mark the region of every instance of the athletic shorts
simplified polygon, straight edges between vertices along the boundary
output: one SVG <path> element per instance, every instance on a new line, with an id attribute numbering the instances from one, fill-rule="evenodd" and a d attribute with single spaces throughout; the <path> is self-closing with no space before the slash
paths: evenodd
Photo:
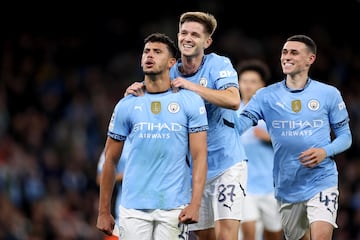
<path id="1" fill-rule="evenodd" d="M 265 229 L 272 232 L 279 231 L 282 229 L 281 223 L 281 219 L 278 206 L 277 201 L 274 196 L 274 193 L 267 193 L 269 194 L 258 195 L 248 194 L 245 198 L 244 205 L 245 205 L 243 213 L 243 220 L 240 222 L 254 221 L 261 222 Z"/>
<path id="2" fill-rule="evenodd" d="M 132 240 L 136 239 L 147 240 L 159 240 L 180 239 L 189 240 L 189 232 L 187 224 L 180 224 L 178 218 L 181 211 L 185 206 L 180 207 L 176 209 L 170 210 L 162 210 L 158 209 L 152 210 L 144 210 L 128 209 L 120 206 L 120 217 L 119 238 L 122 240 Z"/>
<path id="3" fill-rule="evenodd" d="M 247 179 L 247 161 L 242 161 L 230 168 L 222 174 L 210 181 L 206 183 L 200 209 L 199 222 L 194 224 L 189 224 L 189 228 L 191 231 L 208 229 L 209 228 L 213 228 L 215 221 L 225 219 L 242 220 L 242 215 Z"/>
<path id="4" fill-rule="evenodd" d="M 283 203 L 279 202 L 280 206 L 280 211 L 284 233 L 286 239 L 300 239 L 305 233 L 309 228 L 310 224 L 317 221 L 322 221 L 327 222 L 331 224 L 336 228 L 338 227 L 336 223 L 337 214 L 339 201 L 339 192 L 337 187 L 333 187 L 317 193 L 314 197 L 307 201 L 298 203 Z"/>

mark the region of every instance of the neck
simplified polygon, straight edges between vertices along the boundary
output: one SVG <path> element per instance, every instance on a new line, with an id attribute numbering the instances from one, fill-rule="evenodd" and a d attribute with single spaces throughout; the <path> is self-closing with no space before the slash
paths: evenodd
<path id="1" fill-rule="evenodd" d="M 159 93 L 167 91 L 170 87 L 171 89 L 171 82 L 169 77 L 165 78 L 161 78 L 160 76 L 156 76 L 158 77 L 154 79 L 154 78 L 149 76 L 145 76 L 144 82 L 146 87 L 146 91 L 150 93 Z"/>
<path id="2" fill-rule="evenodd" d="M 192 56 L 188 57 L 186 56 L 182 56 L 181 61 L 182 59 L 182 64 L 180 67 L 179 71 L 185 75 L 190 75 L 196 73 L 200 67 L 202 63 L 204 55 L 199 55 L 197 56 Z"/>
<path id="3" fill-rule="evenodd" d="M 303 89 L 307 83 L 308 77 L 307 75 L 301 76 L 297 75 L 295 76 L 287 75 L 286 80 L 286 86 L 291 89 L 294 90 Z"/>

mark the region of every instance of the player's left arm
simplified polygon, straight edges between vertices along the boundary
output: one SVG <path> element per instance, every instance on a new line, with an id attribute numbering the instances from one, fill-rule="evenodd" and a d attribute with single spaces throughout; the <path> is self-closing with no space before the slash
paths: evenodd
<path id="1" fill-rule="evenodd" d="M 301 162 L 304 166 L 312 168 L 316 166 L 327 157 L 331 157 L 335 155 L 345 151 L 351 146 L 352 142 L 352 135 L 348 123 L 340 127 L 333 129 L 335 136 L 334 140 L 330 143 L 322 148 L 310 148 L 300 154 L 299 158 Z"/>
<path id="2" fill-rule="evenodd" d="M 325 153 L 326 151 L 326 156 L 333 156 L 340 153 L 345 151 L 346 150 L 351 147 L 352 141 L 352 136 L 350 128 L 348 121 L 347 123 L 342 125 L 333 127 L 333 131 L 335 136 L 334 140 L 329 144 L 324 147 Z"/>
<path id="3" fill-rule="evenodd" d="M 335 89 L 334 97 L 329 99 L 329 103 L 330 109 L 328 112 L 329 114 L 329 118 L 330 126 L 333 132 L 334 136 L 333 140 L 329 144 L 324 147 L 327 157 L 332 157 L 346 150 L 351 147 L 352 141 L 352 136 L 349 123 L 350 121 L 349 115 L 346 108 L 346 105 L 343 99 L 339 90 Z"/>

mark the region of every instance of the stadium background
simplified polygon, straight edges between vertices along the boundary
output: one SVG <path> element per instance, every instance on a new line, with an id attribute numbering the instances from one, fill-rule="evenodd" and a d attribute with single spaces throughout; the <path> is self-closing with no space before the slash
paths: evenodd
<path id="1" fill-rule="evenodd" d="M 360 1 L 347 1 L 316 4 L 309 1 L 277 2 L 275 6 L 273 1 L 232 2 L 215 0 L 203 1 L 190 1 L 141 3 L 137 8 L 122 6 L 122 2 L 113 5 L 108 3 L 89 3 L 79 6 L 52 3 L 36 7 L 25 4 L 20 6 L 1 7 L 0 28 L 0 167 L 0 239 L 101 239 L 103 235 L 95 228 L 98 189 L 95 183 L 96 165 L 105 140 L 107 126 L 114 104 L 122 97 L 126 87 L 134 81 L 142 80 L 141 70 L 139 65 L 144 36 L 154 31 L 165 32 L 175 39 L 179 15 L 184 11 L 201 10 L 214 14 L 218 20 L 218 28 L 214 36 L 214 43 L 209 50 L 229 56 L 235 65 L 241 59 L 256 57 L 264 59 L 272 68 L 274 82 L 282 78 L 279 60 L 281 47 L 286 38 L 293 34 L 302 33 L 310 35 L 318 43 L 318 58 L 310 73 L 313 77 L 338 87 L 342 92 L 350 114 L 353 137 L 353 144 L 350 150 L 336 157 L 339 169 L 340 191 L 340 209 L 338 213 L 339 230 L 335 230 L 334 240 L 360 239 L 360 163 L 359 159 L 360 129 L 359 119 L 360 115 L 360 65 L 359 32 Z"/>

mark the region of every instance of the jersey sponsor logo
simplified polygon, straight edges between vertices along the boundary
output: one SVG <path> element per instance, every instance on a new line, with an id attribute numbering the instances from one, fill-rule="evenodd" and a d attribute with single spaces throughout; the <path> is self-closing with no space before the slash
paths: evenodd
<path id="1" fill-rule="evenodd" d="M 155 114 L 156 114 L 160 113 L 161 109 L 161 103 L 158 101 L 153 101 L 155 102 L 151 102 L 151 112 Z"/>
<path id="2" fill-rule="evenodd" d="M 272 122 L 272 126 L 275 128 L 282 129 L 293 129 L 298 128 L 302 129 L 307 128 L 319 128 L 323 127 L 323 120 L 319 119 L 320 120 L 304 121 L 300 121 L 302 120 L 297 121 L 287 120 L 276 120 Z"/>
<path id="3" fill-rule="evenodd" d="M 141 139 L 170 139 L 170 134 L 168 133 L 140 133 L 138 137 Z"/>
<path id="4" fill-rule="evenodd" d="M 168 106 L 168 111 L 172 113 L 176 113 L 179 112 L 180 108 L 179 104 L 177 103 L 170 103 Z"/>
<path id="5" fill-rule="evenodd" d="M 284 137 L 308 136 L 313 136 L 313 129 L 320 128 L 322 128 L 324 124 L 324 121 L 320 119 L 316 120 L 308 121 L 295 121 L 281 120 L 277 120 L 272 122 L 272 126 L 276 129 L 282 129 L 280 135 Z"/>
<path id="6" fill-rule="evenodd" d="M 302 107 L 301 106 L 301 101 L 299 100 L 293 100 L 291 103 L 291 107 L 293 111 L 297 113 L 298 112 L 300 112 Z"/>
<path id="7" fill-rule="evenodd" d="M 206 113 L 206 108 L 203 106 L 199 108 L 199 113 L 202 114 Z"/>
<path id="8" fill-rule="evenodd" d="M 319 101 L 317 100 L 313 100 L 315 99 L 311 100 L 307 103 L 309 104 L 307 105 L 310 110 L 315 111 L 319 109 L 320 105 Z"/>
<path id="9" fill-rule="evenodd" d="M 143 131 L 160 132 L 164 130 L 176 132 L 179 131 L 181 131 L 182 127 L 182 125 L 178 123 L 162 123 L 144 122 L 139 122 L 134 125 L 134 131 Z"/>
<path id="10" fill-rule="evenodd" d="M 299 137 L 307 136 L 311 136 L 313 135 L 313 131 L 311 130 L 303 130 L 299 131 L 282 131 L 281 134 L 282 137 L 296 137 L 301 136 Z"/>
<path id="11" fill-rule="evenodd" d="M 133 129 L 136 132 L 138 132 L 138 137 L 140 138 L 155 139 L 169 139 L 171 135 L 169 134 L 172 132 L 179 132 L 181 131 L 183 127 L 178 123 L 158 123 L 146 122 L 136 123 Z"/>

